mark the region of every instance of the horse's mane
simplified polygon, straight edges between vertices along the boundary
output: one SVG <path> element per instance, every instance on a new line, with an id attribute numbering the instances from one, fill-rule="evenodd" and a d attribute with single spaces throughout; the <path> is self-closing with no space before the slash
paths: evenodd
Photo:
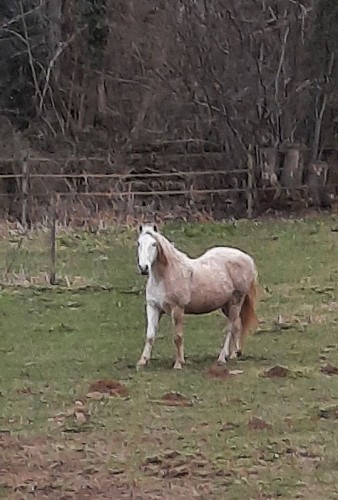
<path id="1" fill-rule="evenodd" d="M 142 234 L 148 234 L 152 236 L 157 242 L 163 254 L 166 261 L 175 262 L 180 262 L 184 261 L 189 260 L 189 257 L 184 253 L 177 249 L 173 243 L 168 240 L 165 236 L 158 232 L 151 226 L 144 226 L 143 231 L 142 229 Z"/>

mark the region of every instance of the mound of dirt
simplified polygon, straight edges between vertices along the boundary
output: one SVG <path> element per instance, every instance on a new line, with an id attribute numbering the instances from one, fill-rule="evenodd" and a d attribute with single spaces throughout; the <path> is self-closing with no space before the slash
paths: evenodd
<path id="1" fill-rule="evenodd" d="M 214 364 L 205 373 L 205 377 L 209 378 L 214 379 L 222 380 L 230 378 L 232 375 L 229 371 L 229 370 L 222 366 Z"/>
<path id="2" fill-rule="evenodd" d="M 250 418 L 247 425 L 248 425 L 249 429 L 254 430 L 262 430 L 269 429 L 272 427 L 271 424 L 268 423 L 260 418 L 254 416 Z"/>
<path id="3" fill-rule="evenodd" d="M 164 394 L 161 399 L 162 404 L 164 404 L 168 406 L 191 406 L 192 402 L 179 393 L 177 392 L 171 392 Z"/>
<path id="4" fill-rule="evenodd" d="M 289 369 L 285 367 L 280 365 L 277 365 L 263 372 L 260 376 L 264 377 L 265 378 L 283 378 L 289 376 L 291 372 L 290 371 Z"/>
<path id="5" fill-rule="evenodd" d="M 126 387 L 118 381 L 108 379 L 99 380 L 94 382 L 90 385 L 87 397 L 90 397 L 91 394 L 102 394 L 114 397 L 115 396 L 119 396 L 124 397 L 128 395 L 128 391 Z"/>

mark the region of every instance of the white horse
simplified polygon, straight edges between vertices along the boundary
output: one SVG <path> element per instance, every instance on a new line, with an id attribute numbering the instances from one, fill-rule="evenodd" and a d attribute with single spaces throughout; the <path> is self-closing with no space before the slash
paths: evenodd
<path id="1" fill-rule="evenodd" d="M 174 340 L 176 347 L 175 369 L 181 369 L 184 363 L 183 322 L 184 314 L 204 314 L 220 309 L 228 317 L 229 325 L 223 348 L 219 354 L 218 361 L 223 363 L 241 354 L 243 339 L 252 327 L 257 326 L 256 306 L 257 286 L 256 282 L 257 274 L 253 258 L 238 249 L 227 247 L 217 247 L 209 250 L 194 260 L 175 248 L 164 236 L 159 233 L 156 226 L 145 225 L 139 227 L 138 248 L 138 264 L 141 274 L 148 276 L 146 295 L 147 328 L 145 346 L 137 367 L 145 366 L 149 360 L 161 316 L 166 313 L 171 316 L 174 328 Z"/>

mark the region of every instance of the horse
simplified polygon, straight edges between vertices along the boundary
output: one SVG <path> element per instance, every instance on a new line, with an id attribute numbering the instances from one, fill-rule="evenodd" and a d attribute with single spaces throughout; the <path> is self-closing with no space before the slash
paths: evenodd
<path id="1" fill-rule="evenodd" d="M 141 274 L 147 276 L 146 295 L 146 311 L 147 319 L 146 340 L 143 352 L 137 364 L 137 368 L 145 366 L 151 358 L 151 353 L 161 317 L 165 314 L 171 316 L 174 332 L 174 342 L 176 349 L 175 369 L 181 369 L 185 363 L 183 335 L 183 322 L 185 314 L 201 315 L 220 309 L 228 319 L 228 331 L 217 361 L 225 364 L 227 360 L 242 356 L 243 340 L 250 330 L 256 328 L 258 321 L 256 314 L 256 304 L 258 287 L 256 266 L 252 257 L 238 249 L 230 247 L 213 247 L 197 258 L 192 258 L 180 251 L 166 238 L 158 230 L 156 225 L 140 225 L 139 229 L 138 242 L 138 267 Z"/>

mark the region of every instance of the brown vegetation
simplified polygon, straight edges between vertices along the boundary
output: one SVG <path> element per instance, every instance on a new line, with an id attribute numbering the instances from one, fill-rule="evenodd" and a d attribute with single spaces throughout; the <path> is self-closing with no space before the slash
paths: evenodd
<path id="1" fill-rule="evenodd" d="M 311 203 L 324 208 L 330 206 L 337 192 L 337 44 L 338 6 L 333 0 L 274 1 L 202 2 L 160 0 L 156 5 L 143 1 L 86 0 L 80 4 L 74 0 L 49 2 L 34 0 L 3 0 L 0 9 L 0 39 L 2 48 L 0 57 L 1 157 L 16 158 L 13 162 L 0 164 L 2 174 L 21 174 L 23 157 L 39 158 L 29 165 L 29 193 L 34 195 L 35 207 L 46 206 L 51 192 L 67 192 L 68 212 L 85 210 L 87 215 L 107 207 L 125 214 L 174 211 L 183 218 L 195 211 L 219 217 L 242 214 L 250 202 L 247 191 L 253 196 L 255 212 L 290 207 L 303 207 Z M 1 178 L 0 190 L 4 212 L 18 218 L 18 198 L 27 187 L 17 178 Z M 155 176 L 146 178 L 139 175 L 217 170 L 222 173 L 173 177 Z M 32 178 L 33 173 L 64 173 L 64 178 Z M 147 197 L 127 193 L 164 191 L 177 193 Z M 87 177 L 92 173 L 125 175 L 122 179 Z M 92 192 L 119 193 L 113 196 L 84 196 Z M 41 215 L 28 206 L 29 217 L 42 219 Z M 82 192 L 80 200 L 70 194 Z"/>

